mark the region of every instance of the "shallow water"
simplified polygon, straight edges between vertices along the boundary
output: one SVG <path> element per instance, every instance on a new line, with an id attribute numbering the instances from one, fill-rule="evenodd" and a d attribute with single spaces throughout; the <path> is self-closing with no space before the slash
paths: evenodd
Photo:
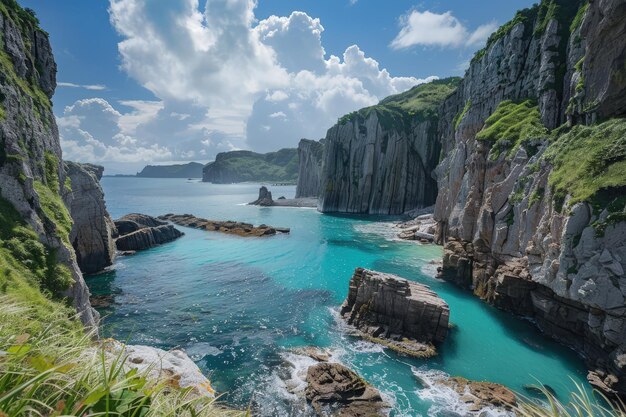
<path id="1" fill-rule="evenodd" d="M 571 351 L 540 335 L 532 324 L 493 309 L 465 292 L 434 278 L 434 267 L 430 262 L 441 257 L 441 247 L 391 240 L 379 222 L 393 219 L 323 215 L 312 209 L 254 207 L 242 204 L 257 198 L 258 184 L 216 185 L 180 179 L 102 178 L 108 207 L 114 219 L 131 211 L 155 215 L 171 212 L 187 213 L 218 220 L 229 219 L 291 228 L 291 234 L 260 239 L 239 237 L 184 228 L 184 238 L 131 256 L 118 258 L 111 272 L 90 277 L 87 282 L 94 294 L 115 294 L 115 305 L 100 312 L 107 315 L 103 333 L 124 340 L 166 348 L 181 347 L 198 363 L 227 402 L 242 406 L 253 405 L 260 415 L 309 415 L 309 411 L 299 398 L 286 390 L 284 379 L 296 390 L 309 359 L 289 353 L 289 347 L 314 345 L 331 348 L 336 359 L 352 367 L 379 389 L 394 406 L 393 416 L 435 415 L 450 411 L 463 413 L 464 409 L 451 392 L 422 387 L 418 380 L 434 380 L 446 374 L 501 383 L 524 394 L 524 384 L 548 383 L 564 400 L 586 374 L 581 360 Z M 449 303 L 454 327 L 436 358 L 425 360 L 410 359 L 347 335 L 342 323 L 336 319 L 337 309 L 347 294 L 349 278 L 357 265 L 396 274 L 428 285 Z M 270 187 L 274 196 L 294 197 L 295 186 Z"/>

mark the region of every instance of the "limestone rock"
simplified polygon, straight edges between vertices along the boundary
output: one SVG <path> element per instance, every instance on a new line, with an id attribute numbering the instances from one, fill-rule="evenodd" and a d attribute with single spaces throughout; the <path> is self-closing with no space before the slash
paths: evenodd
<path id="1" fill-rule="evenodd" d="M 320 185 L 322 173 L 322 163 L 324 147 L 324 139 L 316 141 L 305 139 L 301 139 L 298 146 L 299 166 L 299 171 L 296 192 L 296 198 L 309 197 L 318 197 L 320 193 Z"/>
<path id="2" fill-rule="evenodd" d="M 426 357 L 436 354 L 432 343 L 442 343 L 447 336 L 449 324 L 449 308 L 446 302 L 426 286 L 392 275 L 357 267 L 351 280 L 347 298 L 339 311 L 349 324 L 355 326 L 366 339 L 383 344 L 396 351 L 418 357 Z"/>
<path id="3" fill-rule="evenodd" d="M 25 27 L 23 31 L 16 23 L 21 21 L 15 10 L 21 6 L 9 4 L 0 15 L 0 30 L 3 41 L 1 47 L 6 55 L 8 68 L 0 77 L 0 96 L 2 100 L 2 116 L 0 120 L 0 196 L 14 207 L 28 225 L 34 230 L 42 244 L 55 253 L 57 262 L 65 265 L 71 272 L 74 284 L 63 294 L 71 300 L 85 326 L 95 328 L 99 316 L 89 305 L 89 292 L 76 261 L 73 249 L 65 243 L 55 219 L 46 214 L 42 207 L 44 203 L 35 187 L 46 187 L 56 197 L 61 198 L 66 178 L 62 163 L 62 156 L 57 125 L 49 98 L 53 95 L 56 84 L 56 72 L 57 68 L 47 34 L 37 27 Z M 26 92 L 24 86 L 38 94 Z M 14 72 L 15 79 L 8 71 Z"/>
<path id="4" fill-rule="evenodd" d="M 71 192 L 65 198 L 69 203 L 70 213 L 73 220 L 73 225 L 70 235 L 70 240 L 76 254 L 78 264 L 82 272 L 88 274 L 98 272 L 113 263 L 116 249 L 113 237 L 115 233 L 115 226 L 106 208 L 103 191 L 99 183 L 103 172 L 103 167 L 89 164 L 81 164 L 65 161 L 65 171 L 71 181 Z"/>
<path id="5" fill-rule="evenodd" d="M 150 216 L 134 213 L 126 215 L 114 222 L 117 229 L 118 235 L 115 241 L 116 246 L 119 251 L 134 251 L 147 249 L 165 243 L 170 242 L 184 235 L 183 233 L 165 221 Z"/>
<path id="6" fill-rule="evenodd" d="M 307 385 L 305 392 L 306 398 L 320 416 L 329 415 L 347 417 L 371 417 L 387 415 L 384 410 L 389 407 L 382 399 L 379 392 L 351 370 L 340 364 L 323 362 L 308 368 L 306 379 Z"/>

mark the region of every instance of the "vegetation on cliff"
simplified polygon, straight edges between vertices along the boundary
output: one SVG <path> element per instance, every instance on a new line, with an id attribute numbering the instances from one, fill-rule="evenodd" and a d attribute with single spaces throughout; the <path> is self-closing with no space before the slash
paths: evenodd
<path id="1" fill-rule="evenodd" d="M 295 148 L 286 148 L 265 154 L 256 153 L 251 151 L 232 151 L 218 154 L 215 161 L 206 165 L 203 171 L 203 181 L 215 183 L 258 182 L 295 182 L 298 175 L 298 154 Z"/>
<path id="2" fill-rule="evenodd" d="M 483 129 L 476 135 L 476 139 L 490 142 L 492 145 L 490 153 L 490 159 L 494 160 L 498 158 L 502 152 L 507 152 L 507 156 L 511 155 L 521 146 L 525 146 L 529 155 L 532 155 L 536 150 L 529 146 L 530 140 L 541 137 L 546 135 L 547 129 L 542 125 L 538 105 L 532 100 L 526 100 L 520 103 L 516 103 L 509 100 L 505 100 L 500 103 L 494 112 L 485 122 Z"/>
<path id="3" fill-rule="evenodd" d="M 376 112 L 382 127 L 386 129 L 396 128 L 400 130 L 410 128 L 412 122 L 419 122 L 428 119 L 437 119 L 439 107 L 445 98 L 455 90 L 460 81 L 460 77 L 451 77 L 418 85 L 405 92 L 387 97 L 379 102 L 379 104 L 361 109 L 343 116 L 337 122 L 342 125 L 357 119 L 365 120 L 372 112 Z"/>
<path id="4" fill-rule="evenodd" d="M 626 187 L 626 119 L 614 119 L 596 125 L 586 126 L 581 125 L 575 126 L 567 132 L 556 136 L 544 155 L 554 166 L 549 178 L 549 183 L 553 190 L 556 199 L 562 201 L 566 195 L 571 196 L 570 205 L 582 201 L 595 202 L 599 196 L 604 200 L 613 200 L 621 195 Z"/>

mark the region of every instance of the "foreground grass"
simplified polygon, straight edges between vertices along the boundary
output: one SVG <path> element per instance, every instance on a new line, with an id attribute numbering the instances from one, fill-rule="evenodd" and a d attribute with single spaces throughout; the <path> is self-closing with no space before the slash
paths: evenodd
<path id="1" fill-rule="evenodd" d="M 543 387 L 538 388 L 545 398 L 545 401 L 540 401 L 524 398 L 513 409 L 516 415 L 522 417 L 626 417 L 626 413 L 623 402 L 616 403 L 609 400 L 602 394 L 597 391 L 590 395 L 588 391 L 581 385 L 576 382 L 576 391 L 572 392 L 567 402 L 562 402 L 555 397 L 547 388 Z"/>
<path id="2" fill-rule="evenodd" d="M 60 316 L 38 327 L 26 326 L 34 333 L 24 332 L 23 323 L 29 324 L 41 313 L 27 304 L 18 302 L 6 295 L 0 297 L 0 416 L 118 416 L 131 417 L 154 416 L 185 416 L 194 417 L 217 416 L 241 416 L 247 413 L 220 408 L 213 398 L 198 395 L 190 389 L 181 389 L 168 380 L 155 381 L 125 366 L 124 353 L 112 354 L 101 345 L 94 345 L 89 334 L 85 334 L 80 325 L 72 325 L 73 319 Z"/>

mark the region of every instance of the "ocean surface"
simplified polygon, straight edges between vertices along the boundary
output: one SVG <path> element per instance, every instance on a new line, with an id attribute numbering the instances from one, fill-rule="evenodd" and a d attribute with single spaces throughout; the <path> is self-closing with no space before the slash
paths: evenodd
<path id="1" fill-rule="evenodd" d="M 532 395 L 525 386 L 541 382 L 550 386 L 564 401 L 587 374 L 578 355 L 541 335 L 533 324 L 497 310 L 452 285 L 436 279 L 433 261 L 441 258 L 441 247 L 393 240 L 388 218 L 324 215 L 313 209 L 246 206 L 258 196 L 259 184 L 215 185 L 189 179 L 102 178 L 109 213 L 115 218 L 134 211 L 147 214 L 186 213 L 217 220 L 233 220 L 291 228 L 291 234 L 264 238 L 245 238 L 179 227 L 186 234 L 181 239 L 131 256 L 118 258 L 110 272 L 88 277 L 87 282 L 93 294 L 114 294 L 114 305 L 99 311 L 105 316 L 104 333 L 130 343 L 184 349 L 208 375 L 223 401 L 243 407 L 251 406 L 259 416 L 308 416 L 311 412 L 297 392 L 303 388 L 306 369 L 312 360 L 292 352 L 294 347 L 317 346 L 330 349 L 334 359 L 349 366 L 378 388 L 393 406 L 392 416 L 443 415 L 468 412 L 452 391 L 427 384 L 447 375 L 501 383 L 524 395 Z M 348 283 L 354 268 L 361 266 L 395 274 L 428 285 L 450 304 L 452 328 L 437 357 L 426 360 L 411 359 L 350 336 L 336 314 L 348 291 Z M 274 197 L 295 195 L 294 186 L 271 186 Z"/>

